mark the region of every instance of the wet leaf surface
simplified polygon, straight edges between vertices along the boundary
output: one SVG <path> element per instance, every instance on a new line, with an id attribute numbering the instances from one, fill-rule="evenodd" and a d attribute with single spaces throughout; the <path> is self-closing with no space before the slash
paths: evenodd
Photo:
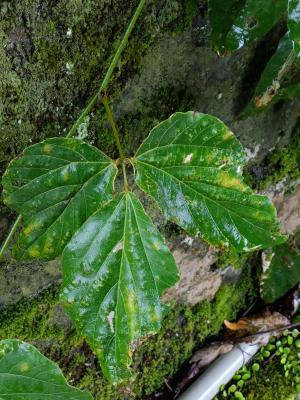
<path id="1" fill-rule="evenodd" d="M 19 212 L 23 216 L 24 226 L 14 250 L 15 258 L 22 259 L 39 258 L 49 260 L 59 256 L 73 234 L 86 220 L 91 214 L 112 197 L 113 184 L 117 171 L 115 164 L 109 158 L 96 148 L 87 144 L 80 140 L 71 138 L 52 138 L 38 144 L 28 147 L 20 157 L 12 161 L 3 177 L 4 197 L 5 204 Z"/>
<path id="2" fill-rule="evenodd" d="M 228 51 L 234 51 L 254 41 L 263 37 L 285 13 L 287 7 L 286 0 L 267 0 L 263 1 L 255 0 L 250 0 L 238 1 L 230 0 L 229 2 L 220 0 L 210 0 L 210 19 L 212 27 L 212 39 L 213 45 L 221 55 Z"/>
<path id="3" fill-rule="evenodd" d="M 162 210 L 166 218 L 175 222 L 192 235 L 198 234 L 212 245 L 231 246 L 241 251 L 248 251 L 283 242 L 286 238 L 280 235 L 275 209 L 268 197 L 255 194 L 243 181 L 242 168 L 245 163 L 244 153 L 240 144 L 232 132 L 218 119 L 209 115 L 191 112 L 175 114 L 155 127 L 139 149 L 134 160 L 137 184 L 154 198 Z"/>
<path id="4" fill-rule="evenodd" d="M 62 258 L 63 273 L 62 298 L 67 311 L 98 357 L 105 376 L 116 382 L 130 377 L 131 354 L 143 336 L 155 333 L 159 330 L 165 306 L 161 304 L 160 297 L 165 289 L 175 284 L 179 277 L 176 264 L 162 237 L 145 212 L 141 204 L 133 193 L 121 194 L 121 195 L 93 214 L 78 231 L 64 250 Z"/>
<path id="5" fill-rule="evenodd" d="M 299 59 L 300 53 L 300 4 L 299 0 L 288 0 L 288 22 L 289 36 L 292 41 L 293 41 L 295 54 Z"/>
<path id="6" fill-rule="evenodd" d="M 59 368 L 56 364 L 45 357 L 34 347 L 18 340 L 2 340 L 0 343 L 0 398 L 7 400 L 75 400 L 92 400 L 92 396 L 88 392 L 84 392 L 70 386 L 68 384 Z"/>
<path id="7" fill-rule="evenodd" d="M 275 248 L 271 258 L 267 264 L 264 271 L 261 282 L 261 293 L 262 297 L 267 303 L 271 303 L 286 294 L 291 289 L 300 282 L 300 254 L 287 245 L 283 244 Z"/>
<path id="8" fill-rule="evenodd" d="M 255 90 L 254 96 L 247 108 L 246 107 L 245 114 L 248 115 L 255 113 L 259 109 L 263 109 L 269 105 L 273 104 L 280 89 L 281 80 L 291 65 L 289 61 L 293 52 L 293 44 L 287 33 L 280 41 L 276 51 L 267 64 L 262 74 L 259 82 Z"/>

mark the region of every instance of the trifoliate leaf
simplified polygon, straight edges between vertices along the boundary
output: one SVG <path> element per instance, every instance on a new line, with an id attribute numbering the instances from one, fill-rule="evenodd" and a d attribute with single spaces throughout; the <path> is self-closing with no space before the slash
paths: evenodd
<path id="1" fill-rule="evenodd" d="M 300 254 L 286 244 L 282 244 L 274 249 L 271 254 L 264 254 L 264 269 L 261 281 L 261 293 L 262 297 L 267 303 L 271 303 L 283 296 L 291 289 L 300 282 Z"/>
<path id="2" fill-rule="evenodd" d="M 186 113 L 177 113 L 155 127 L 139 149 L 136 155 L 132 160 L 136 169 L 136 180 L 141 189 L 150 194 L 156 201 L 164 213 L 165 217 L 175 222 L 191 234 L 198 234 L 210 243 L 214 245 L 232 246 L 241 251 L 246 251 L 258 248 L 268 247 L 275 243 L 282 243 L 286 238 L 280 235 L 275 209 L 268 197 L 255 194 L 243 181 L 242 174 L 242 168 L 245 163 L 244 153 L 240 144 L 231 131 L 218 119 L 209 115 L 192 112 Z"/>
<path id="3" fill-rule="evenodd" d="M 105 376 L 116 382 L 129 378 L 130 371 L 131 354 L 138 342 L 143 336 L 157 332 L 160 327 L 164 308 L 159 298 L 165 289 L 175 284 L 178 279 L 178 272 L 175 262 L 162 237 L 145 212 L 141 204 L 134 194 L 126 192 L 93 214 L 77 231 L 65 249 L 62 256 L 63 278 L 63 288 L 62 299 L 69 314 L 84 337 L 97 354 Z"/>
<path id="4" fill-rule="evenodd" d="M 18 340 L 2 340 L 0 343 L 0 398 L 7 400 L 92 400 L 92 396 L 88 392 L 84 392 L 68 385 L 60 369 L 56 364 L 45 357 L 33 346 Z"/>
<path id="5" fill-rule="evenodd" d="M 266 0 L 262 1 L 258 0 L 230 0 L 229 2 L 222 0 L 209 0 L 210 20 L 212 28 L 212 38 L 213 46 L 221 55 L 228 51 L 234 51 L 264 36 L 284 14 L 287 8 L 286 0 Z"/>
<path id="6" fill-rule="evenodd" d="M 52 138 L 27 148 L 21 156 L 11 162 L 3 178 L 4 196 L 5 204 L 19 212 L 23 218 L 25 226 L 14 249 L 14 255 L 20 259 L 40 258 L 49 260 L 58 256 L 77 229 L 86 221 L 88 217 L 104 203 L 112 198 L 113 184 L 117 171 L 114 162 L 96 148 L 74 138 Z"/>

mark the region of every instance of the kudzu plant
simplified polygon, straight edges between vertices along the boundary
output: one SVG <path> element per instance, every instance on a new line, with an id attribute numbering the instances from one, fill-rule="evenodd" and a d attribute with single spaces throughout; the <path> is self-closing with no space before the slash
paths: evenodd
<path id="1" fill-rule="evenodd" d="M 261 38 L 270 31 L 273 26 L 280 20 L 287 20 L 287 31 L 281 38 L 276 50 L 263 71 L 254 93 L 253 97 L 244 112 L 244 115 L 250 115 L 267 107 L 285 98 L 299 96 L 300 90 L 299 75 L 294 83 L 287 85 L 284 81 L 289 76 L 291 68 L 295 63 L 299 69 L 300 46 L 300 0 L 243 0 L 239 1 L 233 0 L 209 0 L 209 18 L 212 30 L 211 39 L 212 47 L 221 55 L 237 50 Z"/>
<path id="2" fill-rule="evenodd" d="M 136 184 L 156 201 L 167 219 L 175 222 L 190 234 L 199 236 L 213 245 L 234 248 L 239 251 L 248 251 L 273 246 L 282 242 L 286 238 L 280 235 L 274 206 L 266 196 L 257 195 L 243 182 L 242 169 L 245 162 L 244 153 L 240 144 L 234 135 L 223 123 L 213 116 L 192 112 L 175 114 L 155 127 L 140 147 L 134 157 L 125 158 L 122 151 L 119 160 L 112 160 L 98 149 L 79 139 L 58 137 L 47 139 L 24 150 L 22 155 L 10 163 L 3 177 L 4 203 L 22 215 L 24 225 L 14 249 L 14 256 L 18 259 L 39 259 L 50 260 L 61 255 L 63 277 L 61 298 L 66 310 L 75 324 L 97 355 L 105 375 L 114 381 L 119 381 L 130 377 L 129 369 L 131 354 L 138 340 L 159 330 L 164 310 L 160 298 L 164 290 L 177 282 L 179 275 L 175 261 L 158 230 L 147 215 L 138 197 L 128 186 L 126 175 L 126 166 L 128 162 L 134 167 Z M 114 193 L 114 182 L 120 165 L 124 169 L 124 192 Z"/>
<path id="3" fill-rule="evenodd" d="M 78 330 L 96 353 L 105 376 L 115 383 L 130 378 L 131 356 L 141 338 L 159 331 L 166 306 L 161 301 L 161 294 L 179 280 L 178 267 L 162 236 L 145 211 L 141 202 L 129 184 L 126 176 L 128 164 L 133 167 L 135 183 L 144 192 L 153 198 L 167 219 L 176 223 L 190 234 L 202 238 L 212 245 L 224 248 L 232 247 L 240 252 L 266 248 L 282 243 L 286 238 L 280 234 L 275 208 L 267 197 L 256 194 L 243 182 L 242 171 L 245 161 L 245 156 L 241 145 L 232 132 L 216 117 L 196 112 L 179 112 L 154 127 L 132 158 L 124 154 L 106 95 L 102 100 L 115 137 L 120 156 L 115 161 L 95 147 L 78 138 L 71 137 L 106 90 L 109 80 L 136 20 L 144 4 L 141 0 L 100 88 L 69 132 L 68 137 L 53 137 L 28 147 L 21 155 L 10 163 L 2 179 L 4 203 L 20 215 L 1 251 L 2 255 L 22 218 L 23 226 L 13 250 L 14 258 L 22 260 L 41 259 L 49 261 L 61 255 L 62 275 L 61 301 Z M 124 178 L 124 189 L 118 193 L 113 186 L 120 168 Z"/>

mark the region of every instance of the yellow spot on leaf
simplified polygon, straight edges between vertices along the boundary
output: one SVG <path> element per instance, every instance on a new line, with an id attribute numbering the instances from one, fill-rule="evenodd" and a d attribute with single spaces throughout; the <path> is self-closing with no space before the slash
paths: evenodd
<path id="1" fill-rule="evenodd" d="M 31 248 L 28 253 L 30 257 L 35 258 L 39 257 L 40 255 L 40 251 L 38 246 L 35 246 Z"/>
<path id="2" fill-rule="evenodd" d="M 223 135 L 222 137 L 224 141 L 231 139 L 234 135 L 232 131 L 228 130 L 223 134 Z"/>
<path id="3" fill-rule="evenodd" d="M 26 236 L 28 236 L 31 232 L 32 234 L 32 232 L 34 228 L 33 224 L 29 224 L 24 230 L 25 231 L 23 231 Z"/>
<path id="4" fill-rule="evenodd" d="M 217 179 L 217 183 L 222 186 L 226 188 L 230 188 L 242 191 L 242 192 L 246 190 L 247 188 L 245 184 L 239 179 L 235 177 L 230 176 L 227 172 L 223 171 L 225 172 L 220 172 Z"/>
<path id="5" fill-rule="evenodd" d="M 20 366 L 20 371 L 23 372 L 27 372 L 30 368 L 28 363 L 22 363 Z"/>
<path id="6" fill-rule="evenodd" d="M 50 154 L 52 152 L 53 146 L 49 144 L 45 144 L 43 147 L 43 152 L 46 154 Z"/>
<path id="7" fill-rule="evenodd" d="M 65 171 L 63 174 L 63 178 L 64 182 L 67 182 L 68 181 L 70 176 L 68 172 L 69 171 Z"/>
<path id="8" fill-rule="evenodd" d="M 155 250 L 159 250 L 160 247 L 158 242 L 154 242 L 152 246 L 153 249 Z"/>
<path id="9" fill-rule="evenodd" d="M 53 251 L 53 240 L 49 238 L 47 238 L 47 239 L 44 246 L 44 251 L 46 254 L 50 254 L 53 253 L 54 249 Z"/>

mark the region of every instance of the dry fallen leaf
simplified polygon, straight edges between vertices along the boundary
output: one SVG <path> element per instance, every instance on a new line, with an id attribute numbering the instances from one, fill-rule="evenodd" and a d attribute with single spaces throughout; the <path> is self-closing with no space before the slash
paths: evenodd
<path id="1" fill-rule="evenodd" d="M 198 363 L 197 367 L 204 367 L 208 365 L 214 361 L 219 355 L 224 354 L 232 350 L 233 346 L 233 343 L 227 342 L 216 342 L 218 343 L 213 343 L 208 346 L 201 349 L 196 352 L 190 361 L 190 363 Z"/>
<path id="2" fill-rule="evenodd" d="M 263 313 L 255 315 L 249 317 L 245 317 L 241 318 L 238 322 L 234 323 L 225 320 L 224 323 L 227 328 L 231 330 L 237 331 L 241 330 L 245 333 L 251 334 L 262 331 L 272 330 L 273 328 L 275 332 L 277 328 L 281 328 L 286 326 L 290 324 L 290 320 L 278 312 L 265 311 Z"/>

